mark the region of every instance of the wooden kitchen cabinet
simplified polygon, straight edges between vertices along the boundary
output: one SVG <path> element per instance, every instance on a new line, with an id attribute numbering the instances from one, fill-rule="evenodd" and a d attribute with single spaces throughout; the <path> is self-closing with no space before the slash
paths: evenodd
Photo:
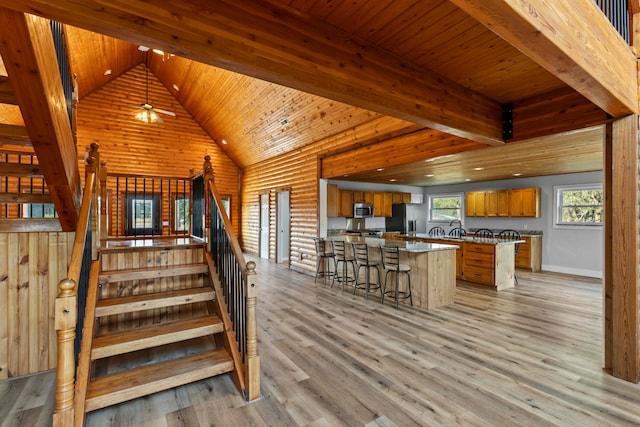
<path id="1" fill-rule="evenodd" d="M 411 193 L 399 192 L 393 192 L 392 195 L 392 204 L 410 203 L 411 201 Z"/>
<path id="2" fill-rule="evenodd" d="M 520 189 L 515 189 L 509 190 L 510 217 L 540 217 L 540 188 L 522 188 Z"/>
<path id="3" fill-rule="evenodd" d="M 373 194 L 374 216 L 377 217 L 392 217 L 392 193 L 384 192 L 376 192 Z"/>
<path id="4" fill-rule="evenodd" d="M 339 190 L 339 208 L 338 217 L 353 217 L 353 190 Z"/>
<path id="5" fill-rule="evenodd" d="M 456 279 L 463 279 L 463 242 L 454 240 L 438 239 L 427 239 L 423 241 L 426 241 L 427 243 L 446 244 L 459 246 L 456 250 Z"/>
<path id="6" fill-rule="evenodd" d="M 534 272 L 537 272 L 541 270 L 542 251 L 542 236 L 538 235 L 532 236 L 523 236 L 521 239 L 526 241 L 520 245 L 518 255 L 516 256 L 515 263 L 516 267 L 529 269 Z"/>
<path id="7" fill-rule="evenodd" d="M 466 217 L 484 216 L 486 215 L 485 204 L 485 191 L 479 191 L 475 192 L 466 192 Z"/>
<path id="8" fill-rule="evenodd" d="M 493 190 L 491 191 L 485 191 L 485 212 L 486 216 L 490 216 L 509 217 L 509 190 Z"/>
<path id="9" fill-rule="evenodd" d="M 338 217 L 339 209 L 339 190 L 337 184 L 327 184 L 327 192 L 326 196 L 327 210 L 327 217 Z"/>
<path id="10" fill-rule="evenodd" d="M 369 191 L 353 190 L 353 203 L 370 203 L 370 204 L 374 203 L 374 193 Z"/>

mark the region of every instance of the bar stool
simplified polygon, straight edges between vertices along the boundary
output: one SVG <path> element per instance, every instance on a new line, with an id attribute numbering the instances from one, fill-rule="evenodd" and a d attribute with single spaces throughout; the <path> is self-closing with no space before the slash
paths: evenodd
<path id="1" fill-rule="evenodd" d="M 473 237 L 476 238 L 483 238 L 485 239 L 490 238 L 494 238 L 494 233 L 490 230 L 486 228 L 481 228 L 477 230 L 474 233 Z"/>
<path id="2" fill-rule="evenodd" d="M 382 299 L 381 303 L 384 303 L 384 299 L 385 295 L 393 296 L 395 300 L 395 308 L 398 309 L 399 305 L 399 300 L 409 298 L 410 300 L 411 306 L 413 306 L 410 276 L 411 266 L 399 263 L 399 249 L 396 247 L 391 247 L 383 246 L 381 249 L 383 266 L 385 270 L 385 277 L 384 286 L 382 294 Z M 405 273 L 407 276 L 407 285 L 408 290 L 404 291 L 399 291 L 400 273 Z M 387 291 L 387 287 L 388 277 L 390 273 L 395 273 L 395 289 Z"/>
<path id="3" fill-rule="evenodd" d="M 321 274 L 324 281 L 324 286 L 327 286 L 327 277 L 331 277 L 332 281 L 337 270 L 336 257 L 334 253 L 326 250 L 326 240 L 318 237 L 313 238 L 315 245 L 317 266 L 314 281 L 315 284 L 317 279 Z M 330 269 L 330 261 L 333 261 L 333 270 Z M 322 272 L 320 269 L 322 264 Z"/>
<path id="4" fill-rule="evenodd" d="M 331 287 L 333 287 L 334 280 L 338 280 L 342 284 L 343 291 L 345 284 L 355 283 L 356 279 L 348 276 L 348 265 L 352 265 L 352 271 L 355 277 L 355 259 L 346 253 L 346 245 L 344 241 L 336 240 L 331 240 L 332 250 L 336 257 L 335 259 L 336 263 L 336 273 L 333 278 Z M 337 268 L 341 262 L 342 264 L 342 272 Z"/>
<path id="5" fill-rule="evenodd" d="M 381 290 L 381 276 L 378 261 L 370 260 L 369 257 L 368 245 L 365 243 L 352 243 L 352 246 L 355 260 L 357 267 L 355 276 L 356 280 L 354 287 L 353 294 L 355 294 L 358 289 L 365 289 L 365 299 L 368 299 L 369 291 Z M 374 268 L 377 273 L 377 283 L 371 284 L 370 281 L 370 273 Z M 358 282 L 359 273 L 363 267 L 365 270 L 365 282 Z"/>
<path id="6" fill-rule="evenodd" d="M 434 226 L 436 227 L 432 227 L 428 232 L 428 236 L 431 237 L 443 237 L 445 236 L 445 232 L 444 228 L 439 226 Z"/>

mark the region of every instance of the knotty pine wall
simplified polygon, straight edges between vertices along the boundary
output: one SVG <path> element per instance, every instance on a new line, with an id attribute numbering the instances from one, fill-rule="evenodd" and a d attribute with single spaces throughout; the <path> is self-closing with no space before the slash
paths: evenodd
<path id="1" fill-rule="evenodd" d="M 66 276 L 75 233 L 56 232 L 46 233 L 0 233 L 0 380 L 12 377 L 25 375 L 55 368 L 57 345 L 54 323 L 54 302 L 58 292 L 57 286 L 60 280 Z"/>
<path id="2" fill-rule="evenodd" d="M 158 108 L 175 112 L 177 117 L 161 115 L 164 123 L 145 124 L 135 119 L 135 113 L 139 111 L 139 105 L 145 101 L 145 67 L 141 64 L 84 97 L 78 102 L 78 152 L 81 157 L 93 141 L 100 145 L 101 160 L 107 161 L 107 168 L 110 173 L 189 178 L 191 169 L 201 171 L 205 155 L 210 155 L 219 194 L 231 196 L 231 220 L 237 234 L 240 208 L 238 187 L 239 171 L 237 166 L 199 125 L 170 92 L 153 74 L 149 71 L 149 102 Z M 168 212 L 163 210 L 163 221 L 169 221 Z M 82 166 L 80 176 L 85 176 Z M 82 79 L 79 75 L 78 82 L 82 85 Z"/>
<path id="3" fill-rule="evenodd" d="M 300 271 L 315 272 L 316 263 L 313 237 L 318 236 L 319 222 L 319 194 L 320 158 L 326 154 L 362 145 L 363 141 L 371 140 L 372 136 L 407 127 L 407 122 L 388 117 L 377 117 L 372 121 L 308 145 L 299 150 L 295 150 L 246 168 L 243 173 L 242 188 L 242 243 L 244 251 L 259 255 L 260 217 L 260 195 L 268 192 L 270 205 L 269 214 L 269 258 L 275 261 L 276 255 L 277 191 L 290 190 L 290 268 Z"/>

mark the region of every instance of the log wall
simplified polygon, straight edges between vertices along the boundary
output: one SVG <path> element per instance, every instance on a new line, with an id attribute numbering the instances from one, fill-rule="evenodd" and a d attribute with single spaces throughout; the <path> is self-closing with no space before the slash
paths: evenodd
<path id="1" fill-rule="evenodd" d="M 158 108 L 175 112 L 177 117 L 162 115 L 163 123 L 145 124 L 134 118 L 135 114 L 139 109 L 139 104 L 145 101 L 145 67 L 141 64 L 81 99 L 78 104 L 78 152 L 82 157 L 91 143 L 96 142 L 100 145 L 100 160 L 107 161 L 108 173 L 189 178 L 191 169 L 201 171 L 205 155 L 209 155 L 214 168 L 216 185 L 220 194 L 231 196 L 231 222 L 238 233 L 239 204 L 238 199 L 238 183 L 239 169 L 227 155 L 199 125 L 187 111 L 150 71 L 149 76 L 149 102 Z M 168 215 L 164 211 L 163 220 L 169 221 Z"/>
<path id="2" fill-rule="evenodd" d="M 53 232 L 49 233 L 0 233 L 0 380 L 12 377 L 25 375 L 55 368 L 57 345 L 54 323 L 54 302 L 58 292 L 57 286 L 60 280 L 66 276 L 75 233 Z"/>
<path id="3" fill-rule="evenodd" d="M 290 190 L 290 251 L 289 256 L 291 268 L 300 271 L 315 272 L 315 251 L 313 237 L 318 236 L 319 220 L 319 192 L 320 160 L 323 156 L 363 145 L 371 142 L 371 135 L 382 135 L 395 130 L 406 129 L 408 123 L 401 120 L 387 117 L 379 117 L 363 125 L 324 139 L 266 161 L 246 168 L 243 173 L 242 192 L 242 245 L 244 251 L 255 254 L 259 254 L 260 216 L 260 195 L 268 192 L 270 205 L 269 214 L 269 259 L 276 260 L 276 211 L 277 191 Z"/>

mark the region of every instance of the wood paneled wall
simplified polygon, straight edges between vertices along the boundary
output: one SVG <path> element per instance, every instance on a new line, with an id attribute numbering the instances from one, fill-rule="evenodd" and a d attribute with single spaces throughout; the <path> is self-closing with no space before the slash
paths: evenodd
<path id="1" fill-rule="evenodd" d="M 158 108 L 174 111 L 177 117 L 161 115 L 165 123 L 145 124 L 134 118 L 135 114 L 139 109 L 139 105 L 145 101 L 145 67 L 141 64 L 81 99 L 78 104 L 78 152 L 82 157 L 91 143 L 96 142 L 100 145 L 100 159 L 106 161 L 109 173 L 132 174 L 154 176 L 189 177 L 191 168 L 197 171 L 202 169 L 205 155 L 210 155 L 214 169 L 216 184 L 220 193 L 231 196 L 232 222 L 238 233 L 239 204 L 238 199 L 238 168 L 225 153 L 199 125 L 187 111 L 150 71 L 149 76 L 149 102 Z M 79 75 L 80 86 L 83 81 Z"/>
<path id="2" fill-rule="evenodd" d="M 269 193 L 270 209 L 270 219 L 269 258 L 275 260 L 276 250 L 276 195 L 278 191 L 286 190 L 290 191 L 290 264 L 293 269 L 311 272 L 315 271 L 315 251 L 313 237 L 318 235 L 319 217 L 319 158 L 328 153 L 340 151 L 358 146 L 382 129 L 386 132 L 407 128 L 407 122 L 389 117 L 379 117 L 362 126 L 354 128 L 261 163 L 246 168 L 243 174 L 242 195 L 243 204 L 242 219 L 242 245 L 244 250 L 251 253 L 259 254 L 260 216 L 260 194 Z"/>
<path id="3" fill-rule="evenodd" d="M 57 345 L 54 327 L 54 302 L 58 292 L 57 286 L 60 280 L 66 276 L 75 233 L 52 232 L 50 233 L 0 233 L 0 379 L 24 375 L 55 368 Z"/>

